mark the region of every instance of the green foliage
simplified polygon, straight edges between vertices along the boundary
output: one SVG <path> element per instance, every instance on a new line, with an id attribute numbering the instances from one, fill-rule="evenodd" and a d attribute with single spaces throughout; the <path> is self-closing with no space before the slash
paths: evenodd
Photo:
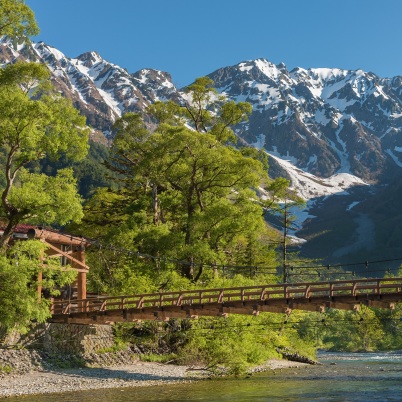
<path id="1" fill-rule="evenodd" d="M 128 346 L 128 343 L 123 341 L 120 339 L 116 338 L 114 345 L 111 347 L 98 349 L 96 352 L 96 353 L 101 354 L 109 353 L 113 353 L 122 351 L 127 350 Z"/>
<path id="2" fill-rule="evenodd" d="M 212 135 L 221 143 L 236 143 L 237 139 L 231 127 L 247 120 L 252 111 L 252 106 L 246 102 L 242 102 L 236 103 L 232 101 L 227 101 L 224 96 L 219 96 L 213 86 L 213 81 L 207 77 L 201 77 L 194 80 L 196 81 L 185 89 L 189 99 L 182 105 L 178 105 L 172 101 L 168 102 L 157 102 L 149 107 L 148 111 L 160 124 L 159 128 L 161 132 L 168 126 L 187 126 L 200 133 L 208 133 Z"/>
<path id="3" fill-rule="evenodd" d="M 10 365 L 4 364 L 6 365 L 1 365 L 0 363 L 0 373 L 6 374 L 10 374 L 13 370 L 13 369 Z"/>
<path id="4" fill-rule="evenodd" d="M 147 131 L 141 116 L 128 113 L 115 123 L 111 157 L 106 164 L 118 179 L 118 189 L 101 189 L 86 203 L 85 230 L 91 236 L 103 239 L 103 245 L 87 253 L 87 260 L 91 267 L 88 280 L 92 290 L 110 294 L 135 294 L 163 291 L 242 286 L 277 282 L 275 271 L 277 264 L 275 249 L 270 245 L 279 235 L 264 221 L 264 210 L 278 210 L 278 203 L 286 193 L 289 182 L 285 180 L 271 181 L 267 174 L 268 162 L 265 153 L 249 148 L 236 149 L 232 144 L 236 141 L 231 127 L 246 119 L 251 110 L 250 105 L 225 102 L 212 87 L 209 79 L 201 78 L 188 88 L 188 104 L 178 105 L 172 102 L 154 104 L 148 109 L 160 123 L 154 132 Z M 237 374 L 244 372 L 248 366 L 262 363 L 271 357 L 279 357 L 276 348 L 287 347 L 303 354 L 315 354 L 310 343 L 301 340 L 296 329 L 284 324 L 283 315 L 262 314 L 257 317 L 238 317 L 202 319 L 192 322 L 172 320 L 167 323 L 150 322 L 119 327 L 119 338 L 124 342 L 139 342 L 147 351 L 143 358 L 149 360 L 160 360 L 161 353 L 170 359 L 186 363 L 203 362 L 209 369 L 218 372 L 222 366 L 226 372 Z M 268 199 L 263 201 L 257 196 L 263 186 Z"/>
<path id="5" fill-rule="evenodd" d="M 92 270 L 93 280 L 98 288 L 103 282 L 103 290 L 117 292 L 135 288 L 129 283 L 147 283 L 150 289 L 158 289 L 161 283 L 173 283 L 175 270 L 179 272 L 187 279 L 208 286 L 220 270 L 206 272 L 202 265 L 264 265 L 272 268 L 276 266 L 274 249 L 268 245 L 274 233 L 264 221 L 263 210 L 265 206 L 257 197 L 258 187 L 272 183 L 265 170 L 268 166 L 266 157 L 259 151 L 244 148 L 240 151 L 229 145 L 230 127 L 246 119 L 251 109 L 250 105 L 226 102 L 217 95 L 209 79 L 201 78 L 188 88 L 188 104 L 181 106 L 171 102 L 154 104 L 149 109 L 160 122 L 154 134 L 148 131 L 139 115 L 128 113 L 116 122 L 114 129 L 114 140 L 111 151 L 112 158 L 106 163 L 111 172 L 118 175 L 119 191 L 99 191 L 86 205 L 86 216 L 87 228 L 95 238 L 103 234 L 104 241 L 143 254 L 164 257 L 140 261 L 134 257 L 104 253 L 98 270 Z M 163 272 L 168 272 L 170 280 L 166 282 Z M 144 282 L 139 277 L 147 278 Z"/>
<path id="6" fill-rule="evenodd" d="M 80 221 L 83 215 L 81 203 L 81 199 L 76 192 L 76 180 L 73 176 L 71 169 L 58 170 L 56 177 L 52 177 L 42 174 L 29 173 L 26 169 L 21 169 L 19 175 L 10 191 L 8 200 L 14 207 L 21 211 L 25 211 L 23 219 L 28 221 L 32 224 L 48 224 L 57 223 L 63 225 L 71 221 L 76 222 Z"/>
<path id="7" fill-rule="evenodd" d="M 60 266 L 57 266 L 55 262 L 51 265 L 40 266 L 40 256 L 43 251 L 45 246 L 40 241 L 26 241 L 15 243 L 17 244 L 9 249 L 7 255 L 0 253 L 0 324 L 2 328 L 10 331 L 14 329 L 22 332 L 26 331 L 31 321 L 34 320 L 40 323 L 44 322 L 50 315 L 49 306 L 49 301 L 43 298 L 39 299 L 37 291 L 38 287 L 38 275 L 41 270 L 43 273 L 43 278 L 40 284 L 52 294 L 57 294 L 56 288 L 67 283 L 71 283 L 75 276 L 75 272 L 62 272 Z"/>
<path id="8" fill-rule="evenodd" d="M 402 338 L 400 334 L 402 327 L 401 319 L 402 313 L 401 307 L 397 306 L 395 310 L 388 310 L 374 309 L 361 306 L 361 310 L 356 312 L 330 309 L 324 314 L 313 313 L 307 314 L 301 319 L 297 326 L 299 336 L 309 342 L 313 343 L 318 347 L 334 351 L 345 351 L 349 352 L 383 350 L 400 350 L 402 346 Z"/>
<path id="9" fill-rule="evenodd" d="M 34 63 L 16 63 L 0 70 L 0 108 L 2 112 L 2 118 L 0 122 L 0 145 L 4 153 L 3 177 L 2 181 L 0 217 L 7 225 L 0 241 L 2 247 L 6 246 L 15 227 L 20 222 L 33 219 L 40 222 L 64 224 L 69 221 L 81 219 L 82 213 L 79 198 L 76 193 L 75 183 L 70 170 L 60 171 L 53 179 L 41 174 L 28 172 L 29 165 L 46 157 L 52 160 L 57 159 L 61 153 L 73 160 L 80 160 L 87 154 L 88 131 L 85 127 L 85 118 L 74 109 L 69 101 L 52 90 L 49 79 L 49 72 L 45 66 Z"/>
<path id="10" fill-rule="evenodd" d="M 80 356 L 76 355 L 67 355 L 63 356 L 59 355 L 55 354 L 57 355 L 51 355 L 47 357 L 47 363 L 53 367 L 59 369 L 66 369 L 81 368 L 86 367 L 86 363 L 84 359 Z"/>
<path id="11" fill-rule="evenodd" d="M 140 356 L 140 360 L 146 362 L 147 362 L 168 363 L 177 360 L 177 355 L 172 353 L 170 354 L 163 354 L 147 353 L 145 354 L 141 354 Z"/>
<path id="12" fill-rule="evenodd" d="M 262 314 L 256 317 L 238 316 L 230 316 L 226 318 L 204 318 L 191 322 L 192 328 L 186 332 L 187 342 L 179 351 L 179 357 L 187 364 L 203 363 L 209 369 L 216 373 L 223 372 L 236 375 L 243 373 L 250 367 L 264 363 L 270 359 L 279 357 L 277 348 L 288 347 L 303 354 L 314 356 L 314 349 L 298 337 L 296 331 L 290 328 L 283 328 L 283 320 L 280 314 Z"/>
<path id="13" fill-rule="evenodd" d="M 88 199 L 93 196 L 95 192 L 101 188 L 108 188 L 118 190 L 118 176 L 105 167 L 104 162 L 109 158 L 110 148 L 102 144 L 91 141 L 89 141 L 89 150 L 87 156 L 81 161 L 73 161 L 68 159 L 63 153 L 55 162 L 46 157 L 37 162 L 30 165 L 35 172 L 41 172 L 49 176 L 55 176 L 60 169 L 71 168 L 77 181 L 78 192 L 84 199 Z"/>
<path id="14" fill-rule="evenodd" d="M 2 0 L 0 6 L 0 35 L 6 35 L 19 40 L 26 36 L 36 35 L 39 33 L 39 29 L 36 23 L 33 11 L 27 6 L 23 0 Z"/>
<path id="15" fill-rule="evenodd" d="M 71 102 L 52 91 L 49 85 L 49 72 L 45 66 L 34 63 L 18 63 L 7 66 L 0 71 L 0 104 L 2 112 L 2 119 L 0 125 L 0 145 L 7 148 L 14 164 L 14 168 L 32 161 L 38 160 L 44 157 L 57 158 L 60 153 L 64 153 L 73 160 L 80 160 L 87 154 L 87 147 L 88 131 L 85 127 L 85 118 L 79 115 L 78 111 L 71 106 Z"/>

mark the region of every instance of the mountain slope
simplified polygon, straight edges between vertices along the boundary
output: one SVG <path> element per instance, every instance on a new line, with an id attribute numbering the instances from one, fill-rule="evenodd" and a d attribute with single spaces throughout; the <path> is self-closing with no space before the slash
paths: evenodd
<path id="1" fill-rule="evenodd" d="M 321 177 L 328 177 L 336 173 L 350 173 L 368 181 L 375 181 L 389 174 L 402 166 L 402 129 L 401 76 L 390 79 L 382 79 L 371 73 L 366 73 L 361 70 L 353 71 L 334 69 L 308 69 L 296 68 L 289 72 L 283 64 L 275 65 L 264 59 L 259 59 L 220 69 L 210 74 L 220 92 L 226 94 L 230 99 L 250 102 L 253 106 L 253 113 L 248 124 L 241 125 L 238 129 L 239 134 L 249 142 L 258 144 L 269 152 L 286 159 L 292 160 L 297 167 Z"/>
<path id="2" fill-rule="evenodd" d="M 148 105 L 158 100 L 163 100 L 175 96 L 177 90 L 173 84 L 170 75 L 161 71 L 145 69 L 139 71 L 134 74 L 130 74 L 124 69 L 103 59 L 98 53 L 91 51 L 71 59 L 58 50 L 41 42 L 19 45 L 15 47 L 3 37 L 0 41 L 0 63 L 14 62 L 16 60 L 33 61 L 47 64 L 52 74 L 52 81 L 56 88 L 65 96 L 72 99 L 73 103 L 87 118 L 87 124 L 96 130 L 102 131 L 108 137 L 112 125 L 116 119 L 126 112 L 143 112 Z"/>
<path id="3" fill-rule="evenodd" d="M 265 149 L 270 155 L 271 173 L 287 176 L 307 201 L 310 215 L 306 213 L 302 230 L 297 234 L 308 240 L 301 250 L 302 255 L 322 258 L 328 262 L 348 260 L 366 255 L 379 257 L 398 254 L 399 213 L 391 212 L 398 208 L 400 197 L 400 181 L 402 174 L 402 77 L 382 78 L 370 72 L 323 68 L 310 69 L 296 68 L 289 72 L 284 64 L 276 65 L 264 59 L 257 59 L 222 68 L 209 74 L 219 92 L 232 100 L 250 102 L 254 108 L 249 121 L 238 125 L 235 132 L 243 142 Z M 0 63 L 12 63 L 18 60 L 34 61 L 48 64 L 54 85 L 65 96 L 71 98 L 74 104 L 87 118 L 87 122 L 99 136 L 109 138 L 111 127 L 115 120 L 126 112 L 144 112 L 148 105 L 158 100 L 183 99 L 183 91 L 175 87 L 169 73 L 146 68 L 133 73 L 103 59 L 98 53 L 91 51 L 74 58 L 68 58 L 62 52 L 41 42 L 16 46 L 3 37 L 0 41 Z"/>

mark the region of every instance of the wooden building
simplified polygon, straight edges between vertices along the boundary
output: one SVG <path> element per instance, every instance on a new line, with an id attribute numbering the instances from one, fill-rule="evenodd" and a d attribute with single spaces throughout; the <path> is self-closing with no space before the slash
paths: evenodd
<path id="1" fill-rule="evenodd" d="M 33 239 L 37 239 L 44 243 L 47 247 L 45 253 L 42 258 L 44 263 L 48 259 L 55 258 L 59 258 L 63 266 L 68 266 L 72 269 L 78 272 L 77 281 L 72 285 L 77 287 L 77 299 L 85 299 L 87 295 L 86 283 L 86 279 L 89 268 L 85 262 L 85 249 L 89 244 L 85 238 L 75 236 L 58 232 L 54 230 L 26 224 L 19 224 L 13 233 L 12 242 Z M 38 286 L 38 294 L 40 298 L 42 292 L 42 288 Z M 0 236 L 5 228 L 0 226 Z M 42 273 L 39 273 L 39 284 L 42 278 Z"/>

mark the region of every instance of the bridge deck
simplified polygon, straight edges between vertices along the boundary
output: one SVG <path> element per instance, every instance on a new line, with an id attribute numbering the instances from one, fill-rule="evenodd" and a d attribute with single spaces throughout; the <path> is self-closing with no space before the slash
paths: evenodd
<path id="1" fill-rule="evenodd" d="M 363 279 L 322 282 L 286 284 L 271 284 L 256 286 L 215 289 L 207 289 L 105 297 L 69 301 L 65 300 L 53 302 L 51 308 L 52 316 L 50 322 L 76 323 L 89 324 L 119 322 L 130 322 L 138 320 L 166 320 L 170 318 L 185 318 L 201 316 L 220 316 L 228 314 L 258 314 L 262 312 L 288 312 L 293 309 L 324 312 L 326 308 L 332 308 L 348 310 L 357 310 L 363 305 L 381 308 L 394 308 L 395 303 L 402 302 L 402 278 L 382 278 L 380 279 Z"/>

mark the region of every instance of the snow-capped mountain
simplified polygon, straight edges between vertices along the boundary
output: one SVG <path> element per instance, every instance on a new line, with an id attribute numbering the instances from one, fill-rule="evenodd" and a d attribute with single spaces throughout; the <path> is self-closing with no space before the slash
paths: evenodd
<path id="1" fill-rule="evenodd" d="M 240 63 L 235 66 L 222 68 L 210 74 L 220 92 L 225 93 L 231 99 L 250 102 L 253 106 L 253 113 L 249 122 L 239 127 L 239 134 L 250 142 L 264 148 L 270 153 L 293 162 L 297 167 L 321 177 L 328 177 L 337 173 L 349 173 L 368 181 L 375 181 L 396 166 L 402 167 L 402 76 L 384 80 L 371 73 L 366 73 L 361 70 L 353 71 L 334 69 L 308 69 L 296 68 L 289 72 L 284 64 L 275 65 L 263 59 Z"/>
<path id="2" fill-rule="evenodd" d="M 143 112 L 148 105 L 156 101 L 174 97 L 178 91 L 173 84 L 169 74 L 157 70 L 145 69 L 139 71 L 134 74 L 130 74 L 124 69 L 103 59 L 97 52 L 91 51 L 71 59 L 55 48 L 47 45 L 42 42 L 19 45 L 15 47 L 4 36 L 0 41 L 0 63 L 6 63 L 18 60 L 33 61 L 47 64 L 52 74 L 52 81 L 56 88 L 67 97 L 72 99 L 74 104 L 87 118 L 87 124 L 96 130 L 100 130 L 107 136 L 114 121 L 123 114 L 127 112 Z"/>
<path id="3" fill-rule="evenodd" d="M 297 168 L 323 178 L 327 178 L 340 173 L 350 174 L 368 182 L 374 182 L 385 176 L 391 176 L 402 167 L 402 77 L 385 79 L 361 70 L 353 71 L 326 68 L 310 69 L 296 68 L 289 72 L 284 64 L 275 65 L 264 59 L 258 59 L 219 69 L 209 75 L 219 92 L 236 101 L 246 101 L 252 103 L 253 111 L 248 122 L 237 126 L 237 134 L 246 142 L 265 149 L 272 155 L 291 162 Z M 98 53 L 92 51 L 73 58 L 66 57 L 62 52 L 42 42 L 14 46 L 4 38 L 0 40 L 0 63 L 13 62 L 17 59 L 22 59 L 46 63 L 51 71 L 53 81 L 58 90 L 73 100 L 74 104 L 87 118 L 87 123 L 96 130 L 100 130 L 107 136 L 115 119 L 128 111 L 141 112 L 152 102 L 182 97 L 181 91 L 175 87 L 169 74 L 151 69 L 144 69 L 131 74 L 124 69 L 103 59 Z"/>
<path id="4" fill-rule="evenodd" d="M 252 104 L 253 111 L 248 122 L 237 125 L 236 132 L 243 142 L 265 149 L 270 155 L 270 173 L 286 175 L 307 201 L 311 214 L 304 213 L 305 224 L 299 235 L 308 240 L 301 249 L 308 257 L 320 257 L 327 261 L 349 259 L 358 255 L 366 259 L 383 257 L 392 258 L 399 254 L 398 232 L 402 217 L 397 213 L 401 191 L 399 183 L 402 176 L 402 76 L 391 78 L 381 78 L 370 72 L 322 68 L 288 70 L 283 63 L 276 65 L 264 59 L 257 59 L 222 68 L 209 74 L 219 92 L 236 101 L 246 101 Z M 74 104 L 87 118 L 87 124 L 104 138 L 109 136 L 111 127 L 116 118 L 129 111 L 143 112 L 148 105 L 158 100 L 181 99 L 184 93 L 174 85 L 168 73 L 152 69 L 144 69 L 133 73 L 105 60 L 97 53 L 92 51 L 73 58 L 66 57 L 62 52 L 42 42 L 16 45 L 0 37 L 0 64 L 12 63 L 19 59 L 46 63 L 50 69 L 54 85 L 65 96 L 71 98 Z"/>

